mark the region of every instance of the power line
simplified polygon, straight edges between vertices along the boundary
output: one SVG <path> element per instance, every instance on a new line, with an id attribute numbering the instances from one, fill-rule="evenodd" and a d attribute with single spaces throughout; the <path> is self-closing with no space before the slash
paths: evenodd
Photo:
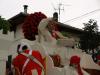
<path id="1" fill-rule="evenodd" d="M 95 9 L 97 10 L 94 10 L 90 12 L 85 14 L 72 19 L 65 21 L 64 23 L 72 21 L 79 19 L 88 15 L 93 14 L 99 11 L 100 11 L 100 9 Z"/>

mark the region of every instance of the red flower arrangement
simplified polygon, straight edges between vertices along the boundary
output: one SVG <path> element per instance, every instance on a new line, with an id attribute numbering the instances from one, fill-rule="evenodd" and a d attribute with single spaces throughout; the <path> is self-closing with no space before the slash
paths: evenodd
<path id="1" fill-rule="evenodd" d="M 51 55 L 52 59 L 54 63 L 54 66 L 58 67 L 61 66 L 61 57 L 60 56 L 56 54 L 57 55 Z"/>
<path id="2" fill-rule="evenodd" d="M 29 40 L 35 40 L 35 35 L 39 34 L 38 33 L 38 28 L 37 28 L 39 24 L 39 23 L 43 18 L 47 18 L 46 15 L 42 14 L 44 13 L 38 12 L 33 13 L 35 14 L 31 14 L 27 16 L 23 24 L 22 28 L 24 35 L 25 38 Z"/>

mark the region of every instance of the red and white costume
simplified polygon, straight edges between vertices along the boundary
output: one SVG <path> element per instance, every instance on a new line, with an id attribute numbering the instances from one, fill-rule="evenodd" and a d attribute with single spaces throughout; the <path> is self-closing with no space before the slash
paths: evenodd
<path id="1" fill-rule="evenodd" d="M 70 64 L 74 65 L 72 64 L 77 65 L 76 71 L 78 72 L 78 75 L 83 75 L 83 73 L 80 66 L 80 57 L 76 56 L 72 56 L 70 59 Z"/>
<path id="2" fill-rule="evenodd" d="M 90 75 L 80 67 L 80 57 L 76 56 L 72 56 L 70 59 L 70 64 L 72 65 L 76 65 L 77 67 L 76 68 L 72 66 L 67 66 L 63 67 L 65 68 L 65 75 Z"/>
<path id="3" fill-rule="evenodd" d="M 34 59 L 36 59 L 40 63 L 39 65 L 37 62 L 34 61 L 34 60 L 32 60 L 21 53 L 21 54 L 19 54 L 18 56 L 16 56 L 16 58 L 14 58 L 12 63 L 14 67 L 17 68 L 19 73 L 20 73 L 20 75 L 34 75 L 32 73 L 33 70 L 36 70 L 37 71 L 37 75 L 41 75 L 42 71 L 45 69 L 45 63 L 44 63 L 45 60 L 42 58 L 41 54 L 38 51 L 34 51 L 34 50 L 25 50 L 24 53 L 31 55 L 34 57 Z M 42 64 L 40 65 L 40 64 Z M 43 65 L 41 66 L 41 65 Z M 43 67 L 42 67 L 43 66 Z M 44 68 L 44 69 L 43 69 Z M 18 74 L 18 73 L 17 73 Z M 16 74 L 15 75 L 16 75 Z"/>

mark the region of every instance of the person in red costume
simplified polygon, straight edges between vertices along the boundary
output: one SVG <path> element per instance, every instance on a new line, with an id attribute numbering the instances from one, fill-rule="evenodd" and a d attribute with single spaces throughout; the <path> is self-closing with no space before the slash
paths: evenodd
<path id="1" fill-rule="evenodd" d="M 15 69 L 15 75 L 33 75 L 33 72 L 31 71 L 36 70 L 37 71 L 37 75 L 42 75 L 42 71 L 45 70 L 45 65 L 44 60 L 41 55 L 38 51 L 29 50 L 27 46 L 26 45 L 20 46 L 22 45 L 18 45 L 18 50 L 17 48 L 18 55 L 13 59 L 12 63 Z M 19 48 L 22 47 L 22 50 Z"/>
<path id="2" fill-rule="evenodd" d="M 72 56 L 70 59 L 70 66 L 73 66 L 76 70 L 78 74 L 79 75 L 83 75 L 83 73 L 80 66 L 80 57 L 76 56 Z"/>
<path id="3" fill-rule="evenodd" d="M 78 75 L 90 75 L 82 69 L 80 65 L 80 60 L 81 60 L 79 56 L 75 55 L 76 56 L 72 56 L 70 59 L 70 66 L 71 66 L 76 70 L 77 74 Z"/>
<path id="4" fill-rule="evenodd" d="M 88 73 L 81 68 L 80 63 L 80 57 L 76 55 L 74 57 L 73 55 L 70 59 L 70 63 L 69 66 L 65 66 L 65 75 L 90 75 Z"/>

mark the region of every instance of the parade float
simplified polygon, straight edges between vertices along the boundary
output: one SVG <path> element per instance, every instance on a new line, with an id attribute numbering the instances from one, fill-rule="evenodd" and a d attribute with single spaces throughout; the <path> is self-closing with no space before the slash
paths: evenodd
<path id="1" fill-rule="evenodd" d="M 43 67 L 42 70 L 43 68 L 43 73 L 39 74 L 37 71 L 37 69 L 33 69 L 32 72 L 33 75 L 93 75 L 93 72 L 90 71 L 94 70 L 92 69 L 100 71 L 100 66 L 99 66 L 93 62 L 92 56 L 82 52 L 83 51 L 77 48 L 73 48 L 75 45 L 76 44 L 74 39 L 73 38 L 69 38 L 62 35 L 57 26 L 58 23 L 53 20 L 55 20 L 54 16 L 53 18 L 49 18 L 44 15 L 44 14 L 40 12 L 36 12 L 32 14 L 30 14 L 28 15 L 25 20 L 24 23 L 19 26 L 17 26 L 16 31 L 16 38 L 17 38 L 15 42 L 10 46 L 11 52 L 8 54 L 11 54 L 13 57 L 14 59 L 17 55 L 16 51 L 17 49 L 17 45 L 19 44 L 23 45 L 28 45 L 28 50 L 34 51 L 38 51 L 40 53 L 41 57 L 36 56 L 36 59 L 42 58 L 44 62 L 45 66 L 45 72 Z M 69 66 L 70 63 L 75 63 L 80 64 L 79 66 L 80 70 L 78 70 L 78 71 L 74 69 Z M 81 57 L 79 58 L 72 58 L 73 60 L 72 62 L 71 58 L 71 57 L 76 56 Z M 22 50 L 22 48 L 19 49 Z M 81 72 L 82 70 L 82 74 Z M 44 65 L 43 66 L 44 68 Z"/>
<path id="2" fill-rule="evenodd" d="M 33 53 L 34 57 L 40 61 L 40 65 L 39 62 L 37 62 L 39 65 L 37 68 L 36 63 L 32 65 L 36 66 L 35 69 L 32 70 L 32 74 L 34 75 L 92 75 L 96 74 L 91 71 L 97 70 L 100 71 L 100 66 L 97 65 L 99 64 L 94 63 L 93 59 L 92 59 L 91 55 L 89 55 L 85 53 L 83 53 L 81 49 L 75 48 L 74 48 L 76 44 L 75 39 L 73 38 L 66 37 L 59 31 L 58 22 L 55 21 L 55 17 L 49 18 L 47 16 L 40 12 L 36 12 L 32 14 L 27 14 L 25 19 L 24 22 L 19 25 L 15 27 L 14 37 L 12 41 L 8 40 L 10 41 L 5 40 L 5 43 L 3 43 L 1 42 L 1 47 L 0 45 L 1 50 L 1 54 L 2 58 L 0 65 L 3 68 L 0 70 L 0 74 L 3 75 L 8 72 L 9 72 L 9 69 L 12 70 L 12 66 L 15 64 L 12 64 L 13 61 L 16 56 L 18 56 L 17 51 L 17 47 L 20 43 L 21 47 L 20 46 L 19 51 L 21 51 L 23 46 L 26 45 L 28 46 L 28 50 L 30 50 L 29 54 Z M 73 68 L 72 68 L 68 65 L 72 64 L 78 64 L 78 69 L 76 70 Z M 39 73 L 41 72 L 36 70 L 41 67 L 42 64 L 42 69 L 41 74 Z M 8 55 L 8 59 L 7 61 L 7 57 Z M 3 44 L 5 45 L 2 46 L 2 44 Z M 31 57 L 30 60 L 32 60 Z M 19 65 L 19 64 L 20 63 L 16 64 Z M 30 65 L 29 69 L 31 67 Z M 14 24 L 16 24 L 15 22 Z M 12 57 L 12 61 L 11 59 Z M 98 73 L 97 75 L 99 75 Z"/>

